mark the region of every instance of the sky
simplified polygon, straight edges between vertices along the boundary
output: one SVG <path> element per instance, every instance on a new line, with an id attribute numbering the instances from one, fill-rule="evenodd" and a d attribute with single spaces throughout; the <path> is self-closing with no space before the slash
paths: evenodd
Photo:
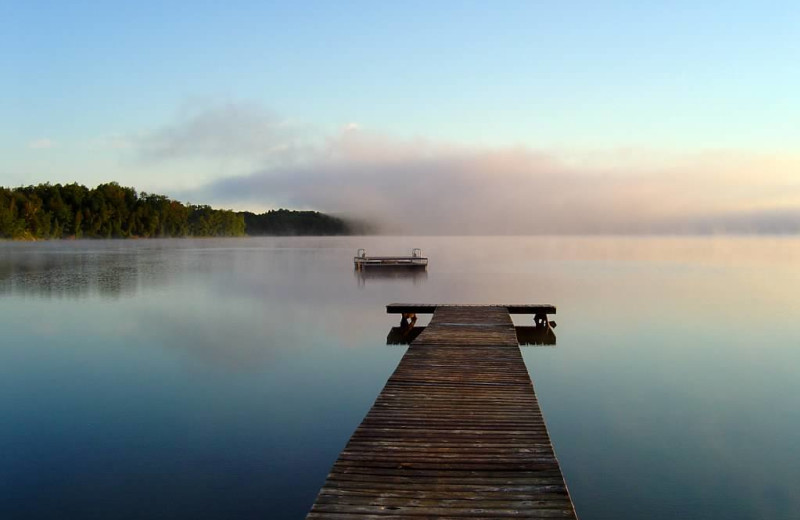
<path id="1" fill-rule="evenodd" d="M 800 5 L 796 2 L 412 2 L 46 2 L 0 1 L 0 186 L 77 182 L 91 186 L 111 181 L 195 203 L 258 211 L 280 207 L 318 210 L 367 220 L 395 233 L 501 233 L 800 232 Z"/>

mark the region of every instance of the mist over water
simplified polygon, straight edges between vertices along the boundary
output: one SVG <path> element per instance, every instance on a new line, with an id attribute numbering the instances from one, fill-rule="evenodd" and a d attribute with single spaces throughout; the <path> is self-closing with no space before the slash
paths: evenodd
<path id="1" fill-rule="evenodd" d="M 329 469 L 406 349 L 384 343 L 397 318 L 383 308 L 391 302 L 550 303 L 558 305 L 556 347 L 523 347 L 523 353 L 580 518 L 664 518 L 794 519 L 800 516 L 800 460 L 798 394 L 800 390 L 800 308 L 800 238 L 437 237 L 349 237 L 0 243 L 0 444 L 0 518 L 220 518 L 227 517 L 301 518 L 310 506 Z M 352 270 L 352 257 L 361 246 L 371 254 L 398 254 L 420 246 L 431 260 L 427 275 L 362 276 Z"/>

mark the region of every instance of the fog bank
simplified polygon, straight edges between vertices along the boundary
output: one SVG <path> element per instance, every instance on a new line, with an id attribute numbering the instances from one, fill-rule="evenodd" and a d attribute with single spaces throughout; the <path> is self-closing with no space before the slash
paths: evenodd
<path id="1" fill-rule="evenodd" d="M 223 204 L 279 206 L 316 209 L 372 223 L 380 232 L 412 234 L 673 233 L 741 232 L 800 232 L 800 185 L 790 177 L 800 163 L 796 158 L 759 157 L 721 152 L 649 161 L 620 151 L 619 156 L 592 162 L 591 156 L 567 158 L 522 147 L 478 150 L 423 141 L 401 142 L 348 130 L 327 143 L 327 149 L 302 164 L 286 164 L 212 182 L 194 194 Z"/>
<path id="2" fill-rule="evenodd" d="M 742 233 L 800 233 L 800 155 L 759 153 L 731 150 L 678 153 L 633 148 L 586 151 L 537 149 L 530 146 L 484 147 L 421 138 L 400 139 L 366 130 L 351 122 L 332 136 L 280 117 L 257 106 L 231 104 L 193 112 L 138 139 L 136 146 L 140 159 L 177 165 L 200 158 L 220 161 L 214 180 L 195 188 L 170 193 L 178 199 L 257 211 L 273 208 L 313 209 L 365 222 L 381 233 L 424 234 L 459 234 Z"/>

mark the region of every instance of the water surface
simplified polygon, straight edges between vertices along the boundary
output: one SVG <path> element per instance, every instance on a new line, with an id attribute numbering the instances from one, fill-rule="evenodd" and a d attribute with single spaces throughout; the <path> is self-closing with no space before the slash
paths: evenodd
<path id="1" fill-rule="evenodd" d="M 794 519 L 800 517 L 800 304 L 800 238 L 745 238 L 483 237 L 367 238 L 350 237 L 0 243 L 0 518 L 303 518 L 332 464 L 404 352 L 404 346 L 385 346 L 386 334 L 398 319 L 384 313 L 390 302 L 555 303 L 559 309 L 556 347 L 525 347 L 523 352 L 580 518 L 661 518 Z M 362 278 L 352 271 L 352 256 L 360 246 L 375 254 L 393 254 L 421 246 L 432 260 L 426 276 Z"/>

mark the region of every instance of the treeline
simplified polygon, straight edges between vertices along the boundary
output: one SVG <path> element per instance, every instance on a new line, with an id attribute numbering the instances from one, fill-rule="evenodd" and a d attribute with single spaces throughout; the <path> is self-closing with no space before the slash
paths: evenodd
<path id="1" fill-rule="evenodd" d="M 11 189 L 0 187 L 0 238 L 23 239 L 98 238 L 215 237 L 242 236 L 246 234 L 248 220 L 252 226 L 252 234 L 346 234 L 349 230 L 342 220 L 315 212 L 274 211 L 259 215 L 247 212 L 214 209 L 206 205 L 186 205 L 162 195 L 144 193 L 137 193 L 135 189 L 112 182 L 100 185 L 92 189 L 75 183 L 64 185 L 50 183 Z"/>
<path id="2" fill-rule="evenodd" d="M 351 234 L 350 226 L 341 219 L 314 211 L 296 211 L 280 209 L 261 214 L 256 214 L 249 212 L 243 212 L 247 235 L 342 235 Z"/>

